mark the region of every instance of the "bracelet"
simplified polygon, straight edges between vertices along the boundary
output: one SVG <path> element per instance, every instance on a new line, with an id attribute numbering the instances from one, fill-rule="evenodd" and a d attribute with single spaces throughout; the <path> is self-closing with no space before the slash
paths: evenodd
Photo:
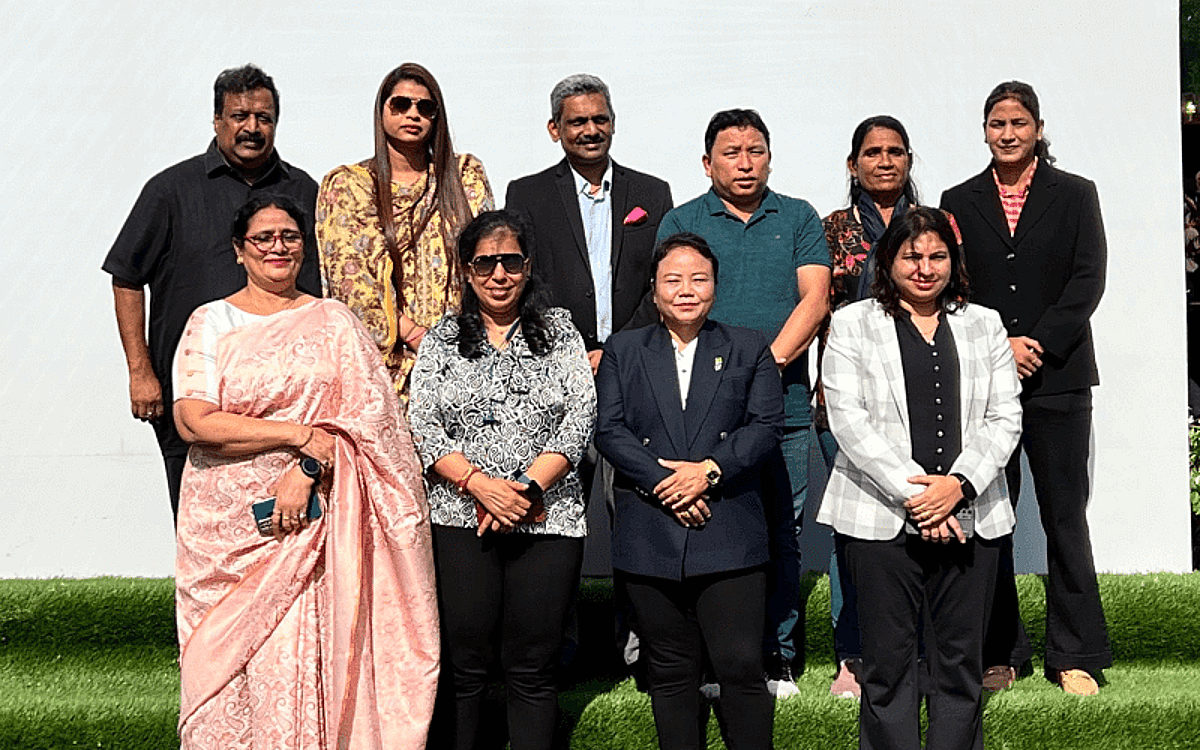
<path id="1" fill-rule="evenodd" d="M 410 348 L 414 348 L 411 342 L 413 338 L 416 338 L 415 334 L 422 326 L 414 324 L 413 328 L 410 330 L 410 334 L 406 337 L 402 337 L 402 341 Z"/>
<path id="2" fill-rule="evenodd" d="M 303 450 L 304 446 L 305 448 L 311 440 L 315 432 L 315 428 L 310 425 L 310 431 L 305 441 L 299 446 L 297 450 Z"/>
<path id="3" fill-rule="evenodd" d="M 471 477 L 481 470 L 472 465 L 463 475 L 460 479 L 455 482 L 456 485 L 461 492 L 467 492 L 467 485 Z"/>

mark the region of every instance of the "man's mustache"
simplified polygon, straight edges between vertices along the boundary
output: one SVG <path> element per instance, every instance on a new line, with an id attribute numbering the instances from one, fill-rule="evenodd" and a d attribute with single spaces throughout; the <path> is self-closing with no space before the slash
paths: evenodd
<path id="1" fill-rule="evenodd" d="M 236 138 L 236 143 L 250 143 L 259 146 L 265 145 L 265 137 L 258 133 L 245 133 L 243 134 L 239 134 Z"/>

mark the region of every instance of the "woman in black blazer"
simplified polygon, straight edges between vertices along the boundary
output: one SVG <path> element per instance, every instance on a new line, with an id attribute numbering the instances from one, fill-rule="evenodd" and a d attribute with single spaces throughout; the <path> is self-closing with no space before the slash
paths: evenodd
<path id="1" fill-rule="evenodd" d="M 975 301 L 1000 311 L 1022 380 L 1023 431 L 1021 442 L 1028 460 L 1047 542 L 1046 676 L 1071 694 L 1094 695 L 1103 669 L 1111 665 L 1111 654 L 1093 561 L 1086 512 L 1089 493 L 1088 463 L 1092 405 L 1090 388 L 1099 383 L 1089 320 L 1104 291 L 1106 244 L 1097 191 L 1092 181 L 1056 169 L 1044 137 L 1038 97 L 1030 85 L 1012 80 L 995 87 L 985 102 L 983 128 L 993 159 L 987 170 L 942 194 L 941 207 L 956 216 Z M 984 646 L 985 688 L 1007 688 L 1032 653 L 1018 612 L 1010 542 L 1002 551 L 996 596 Z M 1018 501 L 1021 475 L 1018 449 L 1006 469 L 1012 502 Z"/>
<path id="2" fill-rule="evenodd" d="M 708 653 L 721 691 L 720 719 L 729 748 L 768 748 L 771 744 L 773 705 L 762 676 L 761 647 L 765 616 L 769 539 L 761 465 L 778 446 L 783 422 L 781 381 L 766 339 L 754 331 L 726 326 L 706 319 L 715 297 L 718 261 L 703 238 L 682 232 L 664 239 L 653 254 L 653 298 L 663 323 L 613 335 L 605 347 L 597 377 L 599 411 L 595 444 L 615 468 L 614 490 L 613 564 L 617 581 L 626 590 L 648 658 L 648 683 L 661 748 L 704 748 L 704 721 L 700 695 L 702 654 Z"/>

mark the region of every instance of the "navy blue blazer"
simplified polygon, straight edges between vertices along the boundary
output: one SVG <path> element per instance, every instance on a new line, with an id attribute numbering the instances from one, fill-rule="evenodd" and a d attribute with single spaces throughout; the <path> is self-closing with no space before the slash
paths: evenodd
<path id="1" fill-rule="evenodd" d="M 606 344 L 597 376 L 598 412 L 595 445 L 616 469 L 614 484 L 613 566 L 625 572 L 674 579 L 753 567 L 769 560 L 769 531 L 764 499 L 768 479 L 760 469 L 765 459 L 778 448 L 784 424 L 782 383 L 765 337 L 758 332 L 708 320 L 698 336 L 687 410 L 681 406 L 673 345 L 668 331 L 660 324 L 614 334 Z M 651 490 L 672 472 L 656 462 L 661 459 L 700 461 L 712 457 L 722 469 L 722 480 L 707 500 L 712 516 L 703 529 L 688 529 L 679 524 Z"/>

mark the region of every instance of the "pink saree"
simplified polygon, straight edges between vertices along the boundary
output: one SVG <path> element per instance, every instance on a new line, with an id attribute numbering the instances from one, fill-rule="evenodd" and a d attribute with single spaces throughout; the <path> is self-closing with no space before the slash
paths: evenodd
<path id="1" fill-rule="evenodd" d="M 231 413 L 314 424 L 336 434 L 337 450 L 333 477 L 321 486 L 324 515 L 302 532 L 279 541 L 258 535 L 250 505 L 271 495 L 275 481 L 298 457 L 294 451 L 280 450 L 239 458 L 226 458 L 193 445 L 184 474 L 177 535 L 176 595 L 182 689 L 179 729 L 183 748 L 214 750 L 275 748 L 376 750 L 424 747 L 435 696 L 439 659 L 439 638 L 428 510 L 418 462 L 389 377 L 373 340 L 344 304 L 321 300 L 229 330 L 216 341 L 216 376 L 221 410 Z M 190 320 L 181 345 L 184 375 L 175 390 L 180 398 L 188 398 L 190 378 L 204 379 L 198 315 Z"/>

